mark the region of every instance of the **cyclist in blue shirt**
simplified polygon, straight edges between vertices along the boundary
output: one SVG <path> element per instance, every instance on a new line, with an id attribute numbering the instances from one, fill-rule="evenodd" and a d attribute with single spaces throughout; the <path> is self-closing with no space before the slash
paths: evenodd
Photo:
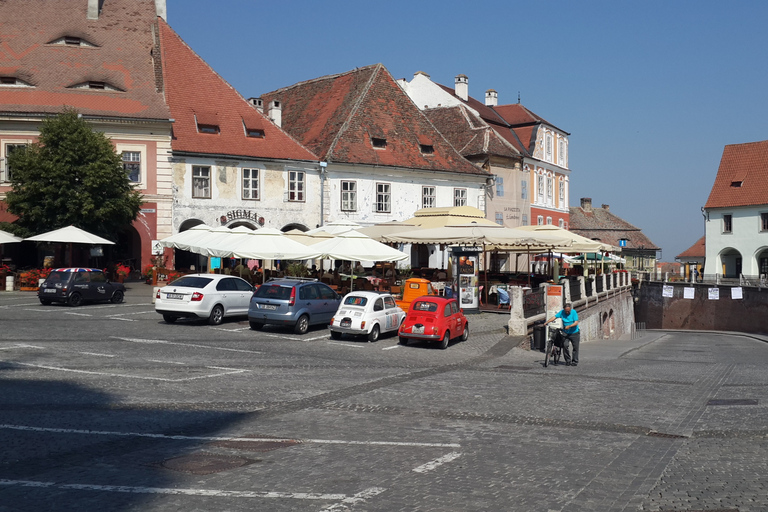
<path id="1" fill-rule="evenodd" d="M 578 362 L 579 348 L 580 341 L 579 320 L 577 312 L 572 309 L 571 303 L 566 303 L 563 310 L 559 312 L 553 317 L 546 321 L 545 325 L 553 321 L 557 318 L 562 318 L 564 339 L 563 340 L 563 354 L 567 366 L 577 366 Z M 573 357 L 571 360 L 571 355 L 569 347 L 569 340 L 573 346 Z"/>

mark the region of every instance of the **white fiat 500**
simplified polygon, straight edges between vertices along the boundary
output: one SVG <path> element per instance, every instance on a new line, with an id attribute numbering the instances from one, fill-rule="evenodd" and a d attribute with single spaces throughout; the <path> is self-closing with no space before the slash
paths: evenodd
<path id="1" fill-rule="evenodd" d="M 369 341 L 374 342 L 378 340 L 381 333 L 397 331 L 406 313 L 397 305 L 392 295 L 388 293 L 367 291 L 356 291 L 348 294 L 344 297 L 336 313 L 332 319 L 329 327 L 332 339 L 340 339 L 343 334 L 366 336 Z"/>

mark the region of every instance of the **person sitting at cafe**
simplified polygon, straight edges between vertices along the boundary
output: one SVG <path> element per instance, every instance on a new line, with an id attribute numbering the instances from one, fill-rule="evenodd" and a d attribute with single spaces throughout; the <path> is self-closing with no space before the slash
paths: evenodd
<path id="1" fill-rule="evenodd" d="M 362 275 L 365 274 L 365 269 L 362 265 L 360 261 L 359 260 L 356 264 L 354 268 L 354 273 L 358 275 Z"/>
<path id="2" fill-rule="evenodd" d="M 437 271 L 436 276 L 436 280 L 439 281 L 443 281 L 447 279 L 447 274 L 444 269 L 441 269 Z"/>

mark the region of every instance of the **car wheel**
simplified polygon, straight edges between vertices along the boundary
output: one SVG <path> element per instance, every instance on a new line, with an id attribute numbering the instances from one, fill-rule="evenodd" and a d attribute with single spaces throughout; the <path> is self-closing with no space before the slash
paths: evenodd
<path id="1" fill-rule="evenodd" d="M 400 336 L 399 337 L 399 344 L 402 345 L 407 345 L 408 343 L 408 338 Z"/>
<path id="2" fill-rule="evenodd" d="M 217 304 L 213 308 L 209 316 L 208 321 L 209 325 L 219 325 L 222 323 L 224 315 L 224 310 L 221 305 Z"/>
<path id="3" fill-rule="evenodd" d="M 450 331 L 446 331 L 440 343 L 440 348 L 445 350 L 448 346 L 450 339 Z"/>
<path id="4" fill-rule="evenodd" d="M 375 324 L 368 335 L 367 338 L 369 342 L 375 342 L 379 339 L 380 331 L 378 324 Z"/>
<path id="5" fill-rule="evenodd" d="M 336 340 L 340 340 L 342 337 L 342 333 L 340 332 L 334 331 L 330 331 L 330 335 L 332 339 Z"/>
<path id="6" fill-rule="evenodd" d="M 124 298 L 124 294 L 121 290 L 116 290 L 112 296 L 111 301 L 113 304 L 117 304 L 122 303 Z"/>
<path id="7" fill-rule="evenodd" d="M 259 322 L 253 321 L 249 321 L 250 328 L 253 330 L 261 330 L 264 325 L 264 324 Z"/>
<path id="8" fill-rule="evenodd" d="M 51 304 L 51 301 L 46 299 L 42 299 L 41 297 L 40 302 L 41 304 L 46 306 Z"/>
<path id="9" fill-rule="evenodd" d="M 468 325 L 469 324 L 465 325 L 463 335 L 462 333 L 461 341 L 467 341 L 469 334 L 469 329 Z"/>
<path id="10" fill-rule="evenodd" d="M 176 322 L 177 318 L 176 316 L 171 315 L 167 314 L 163 314 L 163 318 L 166 323 L 172 323 Z"/>
<path id="11" fill-rule="evenodd" d="M 304 334 L 308 332 L 309 326 L 309 317 L 306 315 L 302 315 L 298 320 L 295 325 L 294 329 L 294 333 L 299 334 Z"/>
<path id="12" fill-rule="evenodd" d="M 82 303 L 82 296 L 78 293 L 73 293 L 69 298 L 68 302 L 70 306 L 75 307 L 79 307 Z"/>

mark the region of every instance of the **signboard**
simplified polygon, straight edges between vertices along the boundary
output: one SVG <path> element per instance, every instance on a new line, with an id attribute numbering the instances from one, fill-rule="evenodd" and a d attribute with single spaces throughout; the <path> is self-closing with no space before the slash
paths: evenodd
<path id="1" fill-rule="evenodd" d="M 562 285 L 548 285 L 546 295 L 546 317 L 547 319 L 552 317 L 563 309 L 563 296 L 564 290 Z"/>
<path id="2" fill-rule="evenodd" d="M 673 297 L 673 286 L 669 285 L 664 285 L 663 288 L 662 296 L 664 297 L 671 298 Z"/>
<path id="3" fill-rule="evenodd" d="M 734 287 L 732 288 L 731 289 L 731 298 L 735 300 L 743 299 L 743 292 L 742 287 Z"/>
<path id="4" fill-rule="evenodd" d="M 693 287 L 685 287 L 684 290 L 684 299 L 694 299 L 695 292 L 695 288 Z"/>
<path id="5" fill-rule="evenodd" d="M 159 240 L 152 240 L 151 245 L 152 254 L 155 255 L 162 255 L 164 252 L 165 247 L 161 244 Z"/>
<path id="6" fill-rule="evenodd" d="M 458 294 L 457 299 L 461 308 L 467 310 L 479 310 L 479 301 L 478 252 L 464 249 L 460 250 L 453 250 L 453 266 L 454 284 Z"/>
<path id="7" fill-rule="evenodd" d="M 719 288 L 709 288 L 708 291 L 708 296 L 710 300 L 719 300 Z"/>

